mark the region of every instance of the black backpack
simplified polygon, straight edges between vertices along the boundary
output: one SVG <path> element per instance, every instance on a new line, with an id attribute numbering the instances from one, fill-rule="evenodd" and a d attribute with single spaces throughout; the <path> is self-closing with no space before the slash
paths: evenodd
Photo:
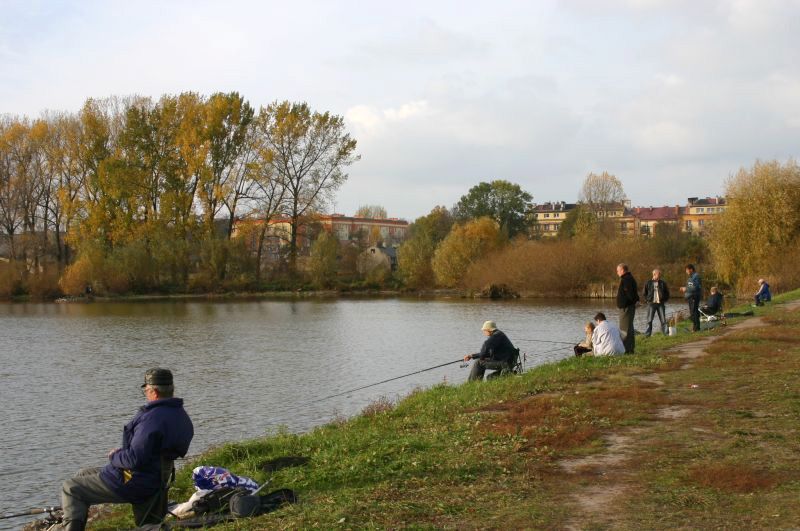
<path id="1" fill-rule="evenodd" d="M 237 518 L 249 517 L 267 513 L 275 510 L 285 504 L 298 502 L 298 497 L 291 489 L 280 489 L 265 495 L 255 495 L 235 493 L 231 496 L 229 504 L 230 513 Z"/>

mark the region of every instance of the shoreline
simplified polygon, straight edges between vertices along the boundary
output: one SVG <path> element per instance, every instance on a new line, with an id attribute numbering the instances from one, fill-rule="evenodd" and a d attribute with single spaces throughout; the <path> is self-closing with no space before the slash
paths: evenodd
<path id="1" fill-rule="evenodd" d="M 211 463 L 263 482 L 267 478 L 261 461 L 288 455 L 309 456 L 311 465 L 274 472 L 275 486 L 297 489 L 305 503 L 256 518 L 236 521 L 238 529 L 335 527 L 345 521 L 349 527 L 374 526 L 392 528 L 413 523 L 423 527 L 486 527 L 502 516 L 511 528 L 525 527 L 556 528 L 610 518 L 630 524 L 643 512 L 626 514 L 622 509 L 629 484 L 614 487 L 610 515 L 592 513 L 596 508 L 581 505 L 581 500 L 595 498 L 597 493 L 587 491 L 584 468 L 603 466 L 604 455 L 624 452 L 626 472 L 604 475 L 596 481 L 630 481 L 634 473 L 644 481 L 661 481 L 649 465 L 656 456 L 663 460 L 684 451 L 674 446 L 675 432 L 670 426 L 688 421 L 678 440 L 711 445 L 733 436 L 733 449 L 758 451 L 758 447 L 735 443 L 757 432 L 747 429 L 748 422 L 775 422 L 761 415 L 740 414 L 725 405 L 731 394 L 717 382 L 739 365 L 743 383 L 757 376 L 766 381 L 786 372 L 775 361 L 769 343 L 759 350 L 762 360 L 755 374 L 746 364 L 755 362 L 753 355 L 735 350 L 749 329 L 759 331 L 763 341 L 783 342 L 787 332 L 771 333 L 770 328 L 791 320 L 790 308 L 798 306 L 799 291 L 784 294 L 754 317 L 732 320 L 731 326 L 670 337 L 655 336 L 639 344 L 637 354 L 628 356 L 571 358 L 539 366 L 521 376 L 477 384 L 439 385 L 412 394 L 395 403 L 377 401 L 355 416 L 296 434 L 278 430 L 265 437 L 226 444 L 195 457 L 183 466 L 173 495 L 182 499 L 192 492 L 189 472 L 192 466 Z M 701 504 L 689 520 L 681 510 L 664 516 L 704 527 L 709 505 Z M 632 487 L 636 504 L 660 504 L 658 485 L 652 492 Z M 118 529 L 130 510 L 121 508 L 112 519 L 96 522 L 99 529 Z M 684 458 L 671 462 L 682 482 Z M 739 409 L 756 408 L 751 397 L 742 397 Z M 731 522 L 721 503 L 717 524 Z M 707 493 L 709 488 L 692 484 L 690 493 Z M 737 492 L 717 495 L 736 504 Z M 779 444 L 782 439 L 767 433 L 765 443 Z M 657 452 L 641 462 L 636 452 Z M 661 446 L 653 450 L 647 438 L 653 436 Z M 733 419 L 746 426 L 724 428 Z M 474 511 L 475 503 L 484 503 L 487 511 Z M 783 476 L 777 476 L 776 483 L 788 489 Z M 724 413 L 725 418 L 718 427 L 713 420 Z M 768 496 L 770 492 L 756 489 L 755 495 Z M 709 430 L 722 431 L 713 437 L 705 435 Z M 665 488 L 674 489 L 671 475 Z M 799 349 L 791 346 L 783 358 Z M 691 354 L 699 349 L 713 355 Z M 693 509 L 679 500 L 683 511 Z M 637 444 L 623 442 L 638 437 Z M 708 466 L 720 466 L 714 458 Z M 742 469 L 733 462 L 730 470 Z M 698 399 L 684 398 L 688 392 Z"/>
<path id="2" fill-rule="evenodd" d="M 105 295 L 51 298 L 35 298 L 24 296 L 0 299 L 0 303 L 80 303 L 103 302 L 147 302 L 170 301 L 207 301 L 211 302 L 224 301 L 318 299 L 398 298 L 413 299 L 466 299 L 500 301 L 551 299 L 556 300 L 607 300 L 615 298 L 616 293 L 609 291 L 602 295 L 596 292 L 563 294 L 539 293 L 521 293 L 510 296 L 493 297 L 472 290 L 454 289 L 442 289 L 415 291 L 397 290 L 369 289 L 365 290 L 292 290 L 253 292 L 189 293 L 163 294 L 158 293 L 144 294 Z M 737 300 L 731 294 L 728 299 Z"/>

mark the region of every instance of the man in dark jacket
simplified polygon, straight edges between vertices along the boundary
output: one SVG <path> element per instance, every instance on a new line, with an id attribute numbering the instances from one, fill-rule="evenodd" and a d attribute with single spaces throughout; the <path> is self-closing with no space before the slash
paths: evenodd
<path id="1" fill-rule="evenodd" d="M 665 310 L 665 304 L 668 300 L 670 296 L 667 284 L 661 278 L 661 273 L 660 269 L 654 269 L 652 273 L 652 279 L 645 284 L 644 291 L 644 295 L 645 299 L 648 304 L 647 325 L 644 335 L 648 338 L 652 332 L 652 322 L 657 314 L 661 325 L 662 334 L 667 335 L 667 324 Z"/>
<path id="2" fill-rule="evenodd" d="M 638 289 L 635 279 L 629 271 L 628 267 L 625 263 L 620 263 L 615 270 L 620 278 L 620 282 L 617 295 L 617 306 L 620 310 L 619 326 L 623 339 L 626 354 L 634 354 L 635 344 L 634 318 L 635 316 L 636 305 L 639 300 Z"/>
<path id="3" fill-rule="evenodd" d="M 498 330 L 494 321 L 486 321 L 482 327 L 482 331 L 487 337 L 483 344 L 480 353 L 469 354 L 464 357 L 464 362 L 474 358 L 478 360 L 473 365 L 469 376 L 468 381 L 478 381 L 482 380 L 487 369 L 494 371 L 486 377 L 489 379 L 500 375 L 503 369 L 510 370 L 512 361 L 515 354 L 515 348 L 509 339 L 502 331 Z"/>
<path id="4" fill-rule="evenodd" d="M 173 374 L 167 369 L 156 368 L 146 371 L 142 390 L 147 401 L 123 430 L 122 447 L 112 450 L 108 454 L 109 463 L 104 468 L 88 468 L 80 470 L 75 476 L 62 484 L 62 505 L 64 513 L 62 528 L 71 531 L 85 529 L 89 506 L 101 503 L 132 503 L 136 514 L 137 505 L 151 504 L 162 488 L 161 471 L 162 457 L 169 461 L 186 455 L 194 433 L 192 422 L 183 407 L 182 399 L 174 397 Z"/>
<path id="5" fill-rule="evenodd" d="M 707 303 L 700 308 L 705 313 L 709 315 L 713 315 L 717 313 L 722 309 L 723 301 L 723 295 L 719 292 L 718 288 L 714 286 L 710 288 L 710 294 L 706 302 Z"/>
<path id="6" fill-rule="evenodd" d="M 699 306 L 702 295 L 702 287 L 700 277 L 693 264 L 688 264 L 685 269 L 687 276 L 687 281 L 686 286 L 680 288 L 683 293 L 688 305 L 693 332 L 700 331 Z"/>

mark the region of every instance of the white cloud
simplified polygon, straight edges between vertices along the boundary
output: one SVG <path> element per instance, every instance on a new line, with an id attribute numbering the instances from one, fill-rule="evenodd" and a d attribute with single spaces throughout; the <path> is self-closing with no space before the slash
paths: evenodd
<path id="1" fill-rule="evenodd" d="M 446 0 L 439 2 L 365 3 L 354 0 L 276 2 L 232 0 L 224 5 L 207 1 L 139 2 L 5 2 L 0 34 L 0 112 L 36 114 L 46 108 L 77 110 L 86 97 L 139 93 L 156 97 L 166 92 L 238 90 L 256 106 L 280 99 L 308 101 L 313 108 L 344 115 L 363 159 L 350 168 L 351 177 L 339 196 L 339 209 L 353 211 L 359 204 L 379 202 L 394 214 L 415 218 L 437 204 L 451 205 L 477 181 L 502 177 L 519 183 L 539 200 L 574 199 L 581 181 L 587 172 L 607 170 L 621 178 L 632 201 L 650 204 L 683 202 L 688 195 L 722 193 L 724 177 L 756 159 L 798 157 L 796 137 L 800 126 L 800 34 L 795 27 L 800 11 L 798 0 L 721 0 L 707 3 L 687 0 L 630 0 L 546 2 L 496 1 L 489 10 L 484 3 Z"/>

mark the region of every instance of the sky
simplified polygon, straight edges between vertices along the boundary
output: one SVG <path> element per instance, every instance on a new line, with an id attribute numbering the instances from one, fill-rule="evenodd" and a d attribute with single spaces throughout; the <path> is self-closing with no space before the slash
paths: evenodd
<path id="1" fill-rule="evenodd" d="M 413 220 L 440 204 L 451 208 L 474 184 L 499 179 L 515 182 L 534 196 L 534 202 L 575 201 L 587 173 L 607 171 L 620 179 L 633 206 L 685 205 L 687 197 L 723 196 L 728 177 L 758 160 L 797 158 L 800 142 L 800 0 L 677 0 L 447 1 L 246 1 L 158 0 L 114 1 L 0 0 L 0 114 L 38 116 L 45 110 L 77 111 L 88 97 L 139 95 L 155 97 L 183 92 L 239 91 L 256 108 L 277 100 L 306 101 L 314 109 L 344 116 L 362 159 L 348 168 L 349 177 L 330 209 L 349 215 L 365 203 L 384 206 L 390 216 Z"/>

